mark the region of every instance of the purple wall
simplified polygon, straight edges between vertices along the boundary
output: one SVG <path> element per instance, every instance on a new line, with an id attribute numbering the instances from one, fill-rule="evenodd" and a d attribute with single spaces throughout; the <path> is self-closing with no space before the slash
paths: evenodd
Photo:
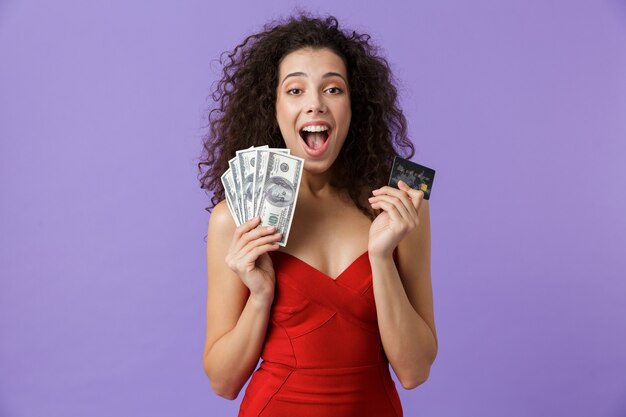
<path id="1" fill-rule="evenodd" d="M 371 32 L 387 55 L 401 84 L 404 104 L 418 152 L 415 159 L 438 170 L 431 204 L 433 239 L 433 282 L 440 351 L 428 382 L 414 391 L 401 391 L 406 416 L 447 417 L 626 416 L 626 3 L 618 0 L 378 2 L 347 1 L 189 2 L 111 1 L 9 1 L 0 5 L 0 417 L 234 416 L 239 405 L 214 396 L 201 368 L 206 288 L 205 244 L 207 199 L 195 180 L 209 86 L 218 74 L 215 59 L 269 19 L 289 13 L 297 5 L 336 14 L 345 25 Z"/>

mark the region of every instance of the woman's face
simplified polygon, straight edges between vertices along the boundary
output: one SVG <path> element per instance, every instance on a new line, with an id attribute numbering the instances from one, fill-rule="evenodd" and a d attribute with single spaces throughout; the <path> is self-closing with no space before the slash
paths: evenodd
<path id="1" fill-rule="evenodd" d="M 293 155 L 303 158 L 305 162 L 304 168 L 311 173 L 321 173 L 327 171 L 335 161 L 346 138 L 351 120 L 351 107 L 346 67 L 342 59 L 329 49 L 302 48 L 285 56 L 279 66 L 279 74 L 276 104 L 276 115 L 279 128 L 287 146 Z"/>

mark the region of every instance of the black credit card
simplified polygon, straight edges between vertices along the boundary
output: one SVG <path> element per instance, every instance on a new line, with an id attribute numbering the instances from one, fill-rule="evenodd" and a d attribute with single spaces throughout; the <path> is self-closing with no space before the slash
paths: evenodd
<path id="1" fill-rule="evenodd" d="M 393 163 L 388 185 L 395 188 L 398 188 L 398 181 L 401 180 L 407 184 L 410 187 L 424 192 L 424 199 L 428 200 L 430 196 L 435 174 L 435 170 L 396 156 Z"/>

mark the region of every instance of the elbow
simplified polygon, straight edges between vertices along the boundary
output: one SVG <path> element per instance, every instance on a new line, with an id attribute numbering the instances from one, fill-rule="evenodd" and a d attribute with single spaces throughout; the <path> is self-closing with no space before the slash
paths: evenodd
<path id="1" fill-rule="evenodd" d="M 237 397 L 241 389 L 241 387 L 234 384 L 226 378 L 220 378 L 212 373 L 210 368 L 204 363 L 204 369 L 205 373 L 209 379 L 211 388 L 215 394 L 225 399 L 230 400 L 235 400 Z"/>
<path id="2" fill-rule="evenodd" d="M 414 389 L 427 381 L 430 375 L 431 366 L 434 361 L 434 356 L 431 359 L 423 361 L 420 363 L 415 363 L 412 370 L 406 369 L 407 372 L 401 373 L 396 373 L 397 376 L 400 383 L 404 389 L 409 390 Z"/>
<path id="3" fill-rule="evenodd" d="M 434 362 L 437 355 L 437 348 L 435 344 L 435 350 L 427 357 L 420 361 L 414 363 L 411 370 L 401 375 L 397 374 L 399 382 L 400 382 L 404 389 L 409 390 L 414 389 L 427 381 L 429 377 L 431 367 Z"/>
<path id="4" fill-rule="evenodd" d="M 239 390 L 228 387 L 223 384 L 218 384 L 212 381 L 211 382 L 211 387 L 214 392 L 219 396 L 225 399 L 230 400 L 235 400 L 239 394 Z"/>
<path id="5" fill-rule="evenodd" d="M 429 366 L 424 369 L 410 375 L 404 376 L 398 376 L 399 381 L 404 389 L 408 390 L 412 390 L 426 382 L 429 376 L 430 372 L 430 368 Z"/>

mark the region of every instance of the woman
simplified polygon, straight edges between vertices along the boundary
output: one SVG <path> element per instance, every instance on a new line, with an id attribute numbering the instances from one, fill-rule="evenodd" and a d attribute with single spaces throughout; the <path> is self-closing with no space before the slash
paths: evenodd
<path id="1" fill-rule="evenodd" d="M 430 273 L 430 240 L 429 209 L 422 192 L 401 183 L 397 189 L 385 186 L 394 155 L 411 156 L 414 148 L 406 136 L 406 122 L 397 105 L 397 95 L 386 60 L 377 56 L 368 35 L 340 31 L 336 18 L 319 19 L 301 16 L 267 27 L 265 31 L 249 37 L 229 54 L 213 97 L 218 105 L 210 114 L 210 131 L 205 140 L 205 157 L 199 165 L 208 167 L 201 180 L 203 187 L 214 192 L 207 244 L 208 276 L 207 327 L 203 364 L 215 393 L 234 400 L 248 379 L 253 375 L 242 402 L 239 416 L 401 416 L 402 408 L 389 371 L 389 363 L 404 388 L 411 389 L 426 381 L 437 351 Z M 262 145 L 287 148 L 305 162 L 296 208 L 287 247 L 279 248 L 280 234 L 270 227 L 258 227 L 258 217 L 236 227 L 224 200 L 220 177 L 237 150 Z M 259 357 L 264 360 L 255 372 Z"/>

